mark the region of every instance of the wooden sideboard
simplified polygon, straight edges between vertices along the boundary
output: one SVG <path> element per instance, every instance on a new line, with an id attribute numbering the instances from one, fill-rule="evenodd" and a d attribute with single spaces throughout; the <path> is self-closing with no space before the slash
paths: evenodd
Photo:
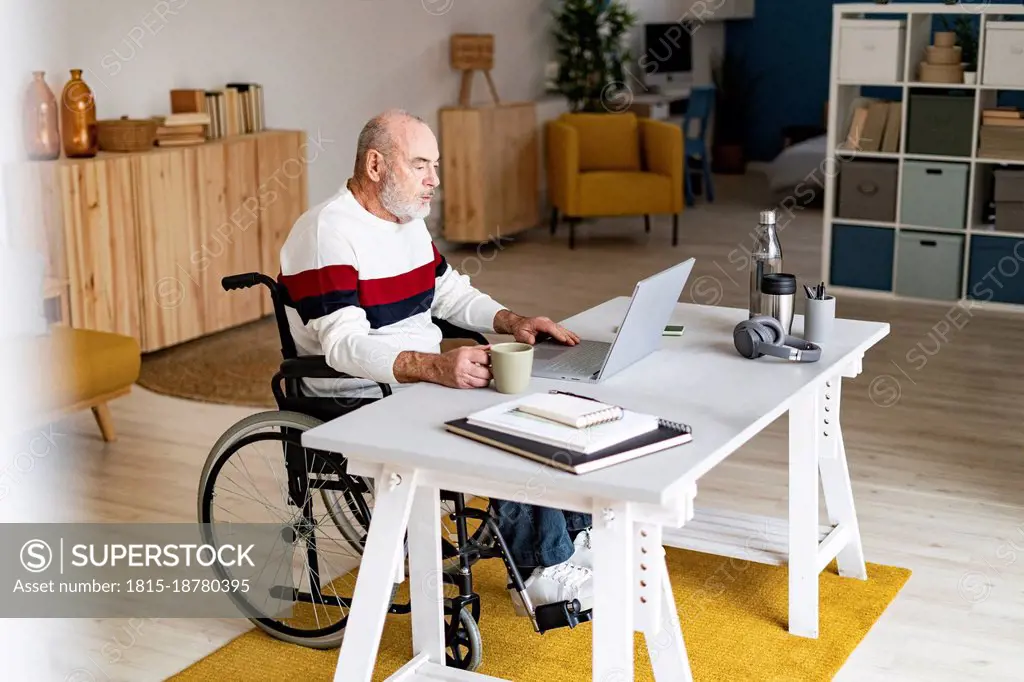
<path id="1" fill-rule="evenodd" d="M 537 226 L 539 220 L 538 172 L 539 162 L 539 135 L 534 102 L 523 102 L 469 107 L 448 107 L 440 109 L 441 177 L 445 240 L 463 243 L 481 243 Z"/>
<path id="2" fill-rule="evenodd" d="M 162 148 L 127 154 L 102 153 L 95 158 L 23 163 L 4 168 L 4 183 L 13 208 L 7 221 L 14 240 L 42 251 L 47 257 L 47 277 L 66 283 L 70 326 L 122 333 L 137 338 L 144 352 L 160 349 L 251 321 L 273 311 L 265 288 L 226 292 L 219 286 L 221 277 L 250 270 L 277 276 L 279 250 L 293 223 L 308 206 L 306 133 L 275 130 L 221 139 L 190 147 Z"/>

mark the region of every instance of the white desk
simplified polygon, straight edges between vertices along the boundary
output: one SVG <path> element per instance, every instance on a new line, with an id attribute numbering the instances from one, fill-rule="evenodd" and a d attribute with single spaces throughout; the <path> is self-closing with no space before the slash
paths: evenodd
<path id="1" fill-rule="evenodd" d="M 765 547 L 747 559 L 789 562 L 789 628 L 795 635 L 818 636 L 818 573 L 835 558 L 842 576 L 867 578 L 838 416 L 841 378 L 858 376 L 864 352 L 888 334 L 888 324 L 837 319 L 833 339 L 817 364 L 792 364 L 766 357 L 753 362 L 739 356 L 732 345 L 732 329 L 747 313 L 743 310 L 679 304 L 672 321 L 687 325 L 683 337 L 665 338 L 662 349 L 599 385 L 533 379 L 531 391 L 564 388 L 693 425 L 694 442 L 583 476 L 571 475 L 446 432 L 442 423 L 509 398 L 490 390 L 452 390 L 424 383 L 304 433 L 303 445 L 345 453 L 350 473 L 375 477 L 380 485 L 334 680 L 369 682 L 375 661 L 393 578 L 401 569 L 403 538 L 408 526 L 410 576 L 412 592 L 414 660 L 390 680 L 449 680 L 494 679 L 444 668 L 441 581 L 430 579 L 440 568 L 438 490 L 443 489 L 594 513 L 595 577 L 593 680 L 627 682 L 633 679 L 633 630 L 642 631 L 658 650 L 651 663 L 657 680 L 674 682 L 692 679 L 661 545 L 691 546 L 732 556 L 745 556 L 727 542 L 733 533 L 715 531 L 715 520 L 734 526 L 734 517 L 720 514 L 694 520 L 693 501 L 698 480 L 781 414 L 790 411 L 789 522 L 783 529 L 781 554 Z M 610 339 L 629 299 L 619 297 L 564 322 L 586 338 Z M 819 476 L 830 520 L 823 532 L 817 519 Z M 703 524 L 696 538 L 678 530 L 692 520 Z M 793 332 L 803 328 L 799 315 Z"/>

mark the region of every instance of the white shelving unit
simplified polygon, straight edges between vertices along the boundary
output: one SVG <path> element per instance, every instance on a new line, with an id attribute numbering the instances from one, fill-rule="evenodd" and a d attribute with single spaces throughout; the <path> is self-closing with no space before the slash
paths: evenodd
<path id="1" fill-rule="evenodd" d="M 992 159 L 978 156 L 982 109 L 995 106 L 1000 92 L 1024 92 L 1024 84 L 1018 87 L 986 85 L 984 71 L 986 38 L 990 21 L 1024 19 L 1024 6 L 995 4 L 894 3 L 886 5 L 865 2 L 834 5 L 827 146 L 831 170 L 826 174 L 822 264 L 825 279 L 837 293 L 853 293 L 894 299 L 927 300 L 895 293 L 901 231 L 963 235 L 959 300 L 971 298 L 970 281 L 971 238 L 981 236 L 1007 239 L 1011 251 L 1018 240 L 1024 239 L 1024 232 L 994 231 L 984 224 L 985 202 L 991 179 L 990 166 L 1024 169 L 1024 159 Z M 908 162 L 920 161 L 963 164 L 968 167 L 966 220 L 964 230 L 901 223 L 904 171 Z M 974 93 L 974 107 L 971 152 L 970 156 L 947 156 L 907 153 L 910 93 L 928 90 Z M 892 82 L 851 82 L 840 79 L 840 41 L 843 20 L 864 17 L 906 21 L 902 78 Z M 931 40 L 934 20 L 937 15 L 948 15 L 951 23 L 961 14 L 979 18 L 977 84 L 915 83 L 918 64 Z M 890 289 L 848 287 L 833 280 L 833 229 L 837 226 L 892 229 L 892 268 Z M 838 218 L 839 173 L 844 164 L 861 160 L 892 162 L 898 166 L 895 216 L 892 222 Z M 902 119 L 898 152 L 857 152 L 841 148 L 847 136 L 853 104 L 863 97 L 864 88 L 884 88 L 901 93 Z M 1003 303 L 991 302 L 993 307 L 1024 312 L 1024 300 Z M 1020 258 L 1020 271 L 1014 276 L 1024 280 L 1024 258 Z M 932 299 L 949 305 L 951 298 Z M 1024 245 L 1016 252 L 1024 256 Z"/>

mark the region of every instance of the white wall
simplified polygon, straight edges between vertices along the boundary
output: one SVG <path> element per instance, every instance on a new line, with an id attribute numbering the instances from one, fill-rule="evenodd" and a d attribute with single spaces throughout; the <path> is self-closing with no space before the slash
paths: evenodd
<path id="1" fill-rule="evenodd" d="M 543 66 L 550 53 L 550 0 L 183 0 L 65 0 L 64 18 L 76 30 L 67 50 L 67 68 L 79 67 L 95 92 L 99 118 L 141 117 L 168 113 L 171 88 L 213 88 L 232 81 L 252 81 L 264 84 L 267 126 L 302 129 L 323 140 L 323 150 L 309 168 L 311 204 L 324 199 L 340 187 L 351 172 L 357 134 L 367 118 L 388 107 L 404 107 L 426 119 L 436 131 L 437 109 L 457 102 L 460 76 L 449 67 L 448 40 L 452 32 L 495 33 L 496 47 L 494 78 L 502 100 L 533 99 L 543 91 Z M 474 101 L 485 101 L 488 96 L 483 76 L 476 76 Z M 51 77 L 51 85 L 56 91 L 65 81 Z"/>

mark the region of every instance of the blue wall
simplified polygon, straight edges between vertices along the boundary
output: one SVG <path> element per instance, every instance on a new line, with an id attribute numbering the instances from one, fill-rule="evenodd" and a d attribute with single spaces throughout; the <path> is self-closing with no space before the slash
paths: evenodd
<path id="1" fill-rule="evenodd" d="M 756 0 L 754 20 L 726 22 L 726 51 L 742 54 L 753 68 L 762 73 L 753 96 L 754 110 L 747 145 L 747 153 L 751 160 L 772 160 L 782 148 L 782 129 L 791 125 L 824 125 L 824 111 L 828 95 L 831 49 L 832 7 L 836 2 L 847 2 L 855 0 Z M 1020 4 L 1020 0 L 991 0 L 992 4 Z M 935 0 L 908 0 L 912 2 L 926 2 Z"/>

